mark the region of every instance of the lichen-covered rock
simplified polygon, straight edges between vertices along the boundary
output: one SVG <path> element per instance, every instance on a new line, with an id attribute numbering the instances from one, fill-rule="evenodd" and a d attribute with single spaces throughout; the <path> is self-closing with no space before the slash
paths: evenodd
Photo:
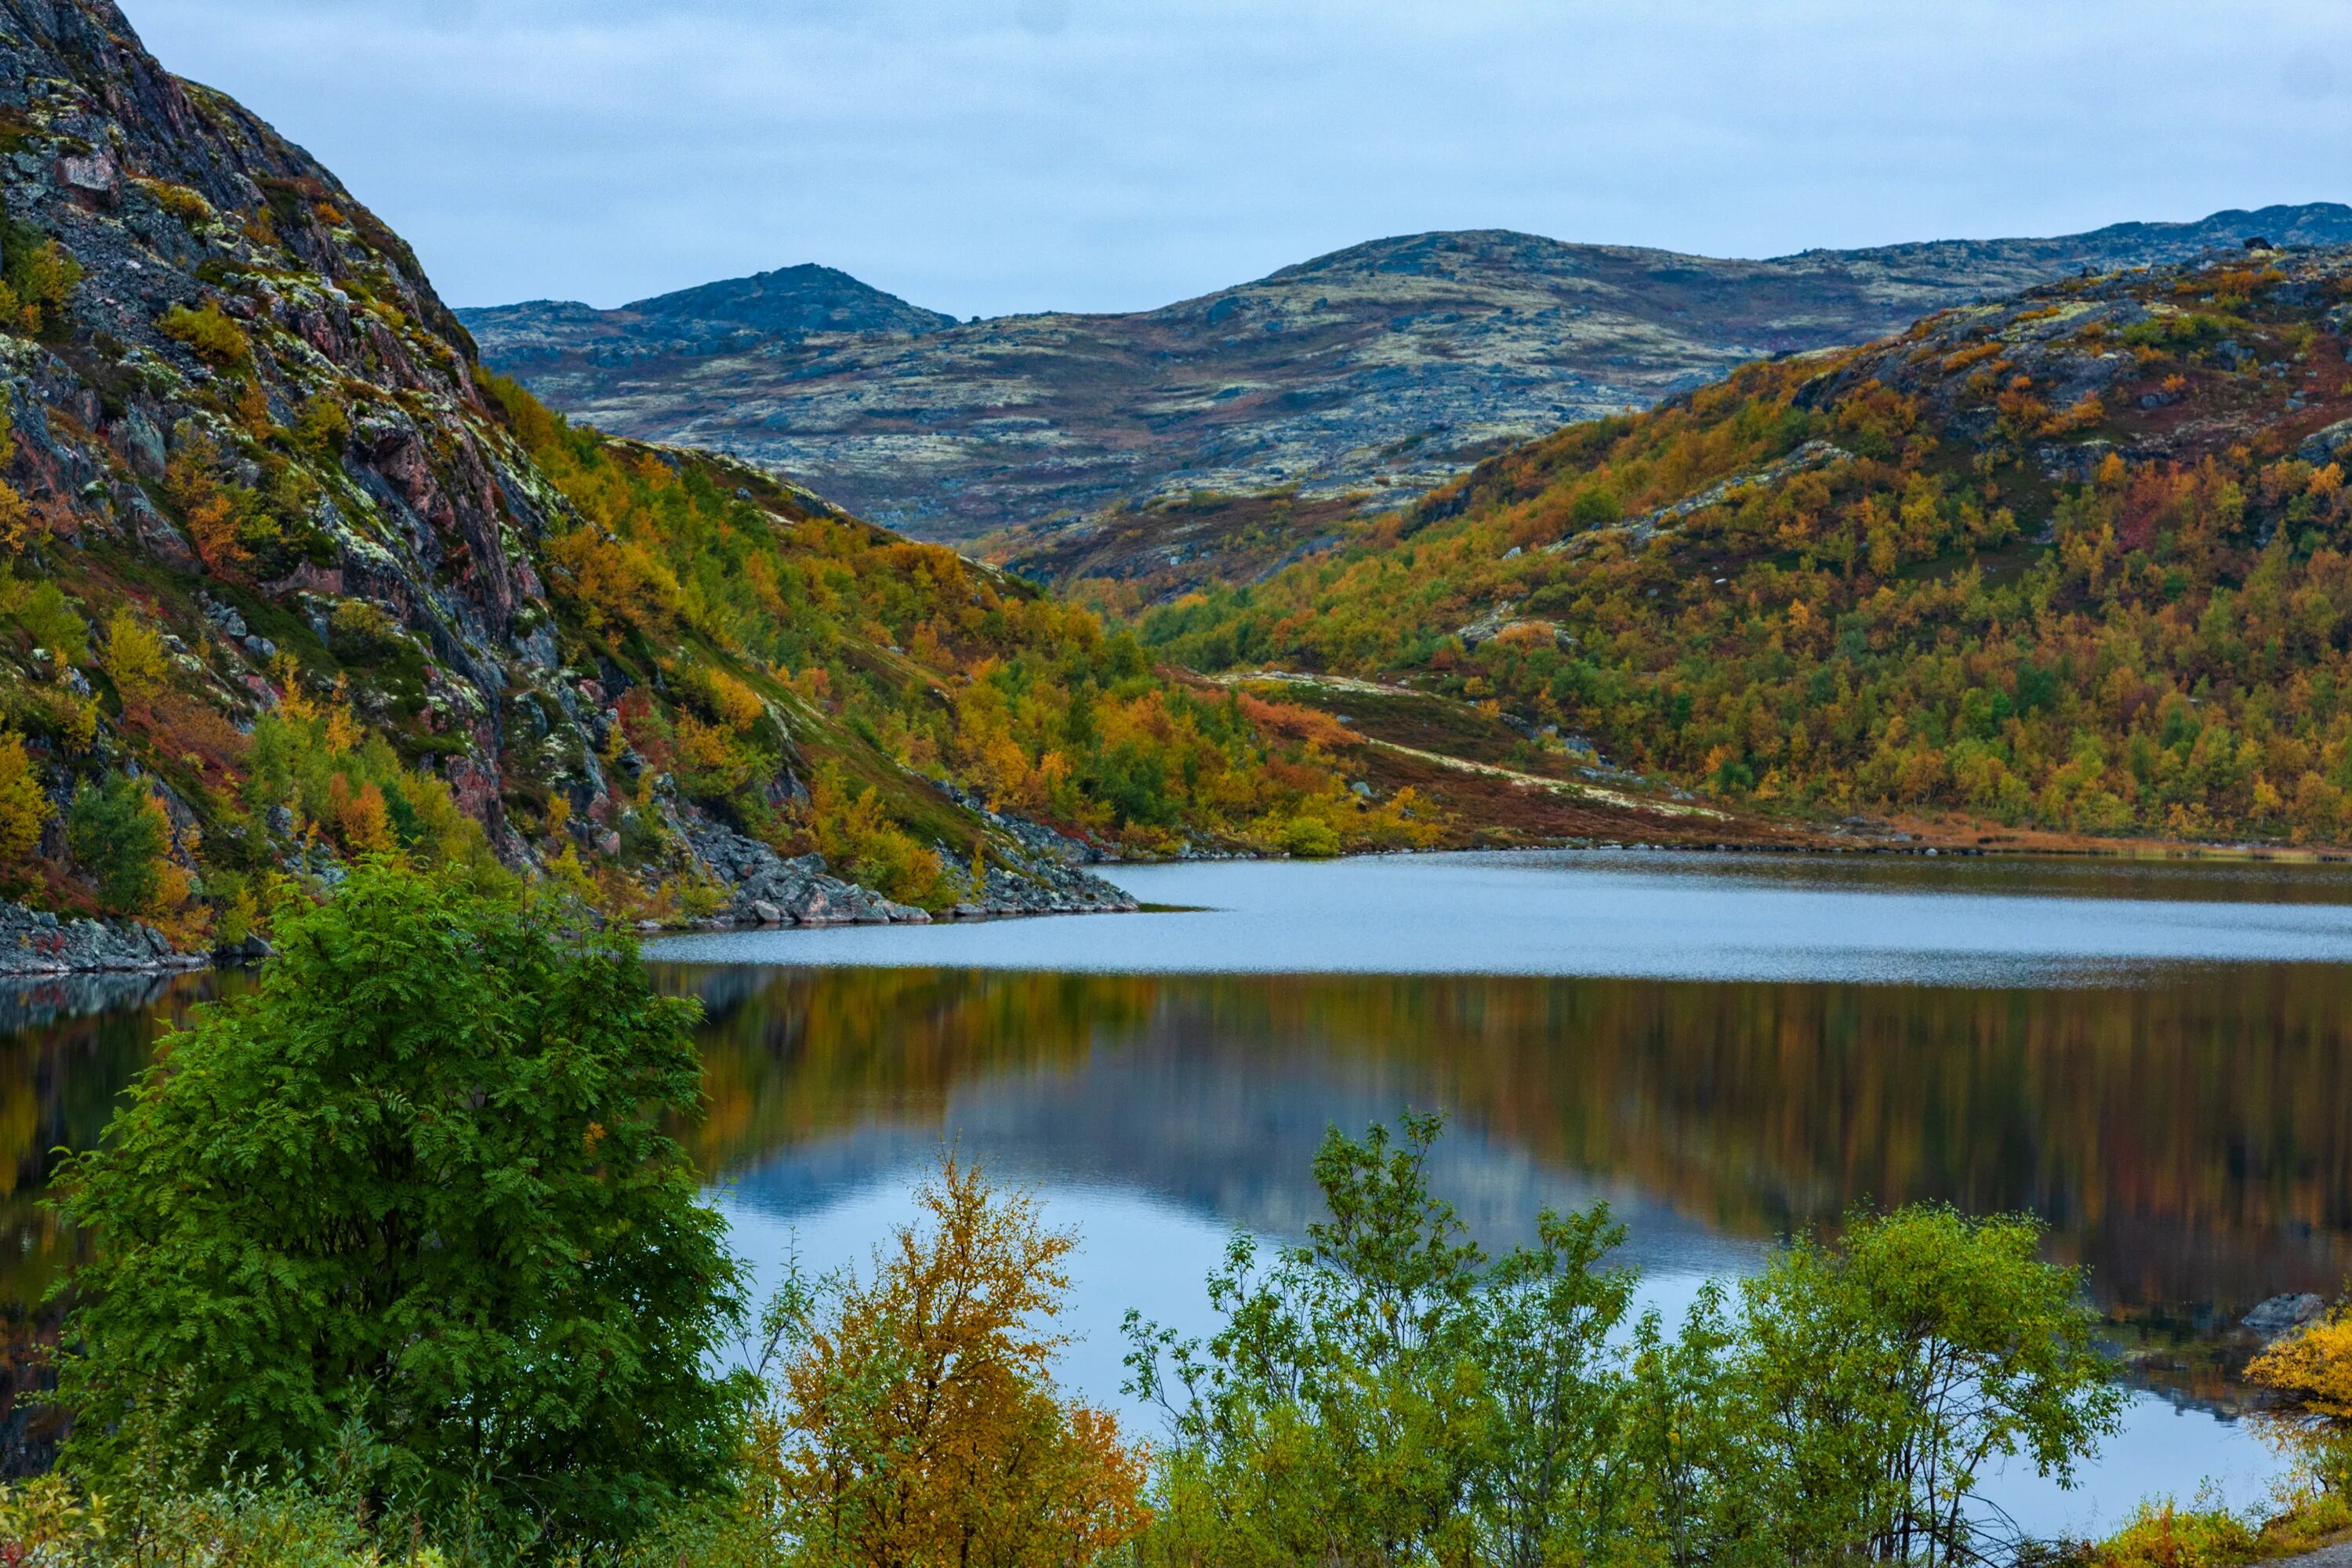
<path id="1" fill-rule="evenodd" d="M 54 581 L 84 622 L 90 658 L 26 649 L 0 635 L 0 691 L 41 696 L 4 705 L 53 796 L 133 763 L 196 805 L 173 808 L 175 858 L 194 876 L 201 847 L 247 836 L 230 862 L 248 872 L 270 862 L 334 883 L 342 864 L 318 857 L 314 828 L 350 849 L 436 816 L 386 784 L 376 827 L 352 837 L 372 807 L 357 777 L 339 805 L 313 788 L 298 812 L 246 790 L 244 736 L 297 696 L 337 708 L 336 747 L 383 746 L 420 789 L 478 822 L 499 859 L 526 871 L 575 848 L 606 871 L 652 883 L 681 858 L 674 825 L 647 832 L 641 813 L 670 819 L 683 797 L 665 778 L 648 802 L 626 712 L 652 722 L 698 686 L 651 639 L 624 650 L 586 624 L 582 573 L 560 551 L 594 527 L 539 462 L 411 250 L 326 169 L 226 96 L 174 77 L 146 52 L 114 0 L 0 0 L 0 244 L 16 282 L 29 249 L 56 286 L 17 301 L 0 326 L 0 408 L 12 432 L 0 451 L 0 517 L 29 515 L 0 534 L 17 579 Z M 764 901 L 796 922 L 912 921 L 928 917 L 806 864 L 768 858 L 734 908 Z M 121 612 L 153 625 L 164 642 L 168 701 L 135 721 L 105 685 L 96 656 Z M 802 711 L 769 700 L 741 789 L 777 810 L 805 810 Z M 846 515 L 796 489 L 746 474 L 769 527 Z M 638 452 L 629 464 L 685 464 L 677 455 Z"/>
<path id="2" fill-rule="evenodd" d="M 727 911 L 737 923 L 759 925 L 832 925 L 881 923 L 928 923 L 929 912 L 890 900 L 869 889 L 829 875 L 822 857 L 811 854 L 786 860 L 767 846 L 715 824 L 688 823 L 685 834 L 695 856 L 712 877 L 729 889 Z"/>
<path id="3" fill-rule="evenodd" d="M 2279 1295 L 2262 1301 L 2242 1320 L 2242 1326 L 2266 1343 L 2280 1338 L 2315 1320 L 2325 1311 L 2326 1303 L 2320 1296 L 2308 1292 Z"/>
<path id="4" fill-rule="evenodd" d="M 155 927 L 141 922 L 65 918 L 11 902 L 0 904 L 0 980 L 99 972 L 160 973 L 203 967 L 208 960 L 205 954 L 180 952 Z"/>
<path id="5" fill-rule="evenodd" d="M 976 888 L 953 911 L 961 919 L 1024 914 L 1077 912 L 1134 912 L 1139 906 L 1129 893 L 1081 867 L 1116 858 L 1097 847 L 1026 818 L 992 809 L 983 799 L 951 784 L 940 784 L 941 792 L 978 816 L 1001 836 L 994 845 L 995 862 L 987 868 L 985 888 Z"/>

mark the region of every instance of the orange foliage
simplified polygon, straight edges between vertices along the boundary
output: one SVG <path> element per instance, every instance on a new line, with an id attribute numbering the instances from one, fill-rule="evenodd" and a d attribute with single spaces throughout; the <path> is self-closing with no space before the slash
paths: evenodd
<path id="1" fill-rule="evenodd" d="M 790 1320 L 805 1336 L 783 1370 L 780 1400 L 755 1421 L 756 1500 L 829 1561 L 883 1568 L 908 1564 L 989 1564 L 1005 1568 L 1055 1568 L 1093 1562 L 1139 1535 L 1150 1518 L 1141 1500 L 1146 1455 L 1125 1445 L 1111 1414 L 1058 1397 L 1050 1372 L 1066 1339 L 1043 1329 L 1063 1310 L 1072 1236 L 1044 1229 L 1033 1197 L 994 1190 L 977 1171 L 952 1161 L 917 1194 L 924 1223 L 898 1230 L 870 1280 L 845 1279 L 824 1304 L 802 1299 Z"/>
<path id="2" fill-rule="evenodd" d="M 1362 737 L 1324 711 L 1294 704 L 1264 700 L 1244 690 L 1237 699 L 1243 713 L 1258 728 L 1294 740 L 1328 748 L 1360 743 Z"/>

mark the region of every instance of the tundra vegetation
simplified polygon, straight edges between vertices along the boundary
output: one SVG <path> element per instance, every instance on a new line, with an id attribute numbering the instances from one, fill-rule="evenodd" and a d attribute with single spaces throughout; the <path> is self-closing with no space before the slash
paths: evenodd
<path id="1" fill-rule="evenodd" d="M 543 748 L 509 757 L 500 822 L 536 848 L 530 857 L 614 914 L 664 919 L 708 911 L 714 899 L 675 830 L 681 811 L 730 824 L 784 853 L 821 852 L 836 871 L 899 900 L 937 909 L 959 900 L 986 836 L 925 780 L 954 782 L 992 805 L 1129 853 L 1169 853 L 1187 840 L 1315 855 L 1432 843 L 1441 816 L 1406 793 L 1369 803 L 1346 789 L 1323 717 L 1169 678 L 1127 633 L 942 549 L 909 543 L 704 458 L 630 447 L 564 424 L 512 384 L 483 378 L 499 411 L 574 520 L 543 542 L 559 646 L 609 702 L 596 756 L 564 758 Z M 84 574 L 89 559 L 44 539 L 0 554 L 0 845 L 9 891 L 67 910 L 145 918 L 184 941 L 236 940 L 306 897 L 313 869 L 396 848 L 441 865 L 485 869 L 497 857 L 475 802 L 451 789 L 446 763 L 463 751 L 430 644 L 371 599 L 346 597 L 306 624 L 251 595 L 269 528 L 268 498 L 217 480 L 226 453 L 180 456 L 166 483 L 222 595 L 275 638 L 263 706 L 243 717 L 190 647 L 209 635 L 186 582 Z M 297 432 L 278 428 L 289 473 L 319 460 Z M 606 784 L 591 798 L 577 784 L 591 768 Z"/>
<path id="2" fill-rule="evenodd" d="M 2002 302 L 1943 312 L 1879 344 L 1752 365 L 1642 415 L 1585 423 L 1496 457 L 1432 499 L 1256 585 L 1215 587 L 1143 612 L 1136 624 L 1154 655 L 1202 670 L 1274 666 L 1401 680 L 1585 737 L 1611 760 L 1745 805 L 1814 818 L 1867 809 L 1974 818 L 1989 826 L 2327 843 L 2352 839 L 2352 373 L 2345 359 L 2352 267 L 2324 252 L 2071 280 Z"/>
<path id="3" fill-rule="evenodd" d="M 2121 1398 L 2074 1269 L 2041 1259 L 2034 1221 L 1927 1205 L 1854 1214 L 1832 1235 L 1790 1238 L 1748 1279 L 1707 1288 L 1679 1322 L 1635 1308 L 1635 1273 L 1611 1259 L 1624 1233 L 1604 1208 L 1538 1216 L 1533 1242 L 1491 1258 L 1427 1182 L 1435 1116 L 1328 1135 L 1314 1165 L 1326 1213 L 1294 1247 L 1239 1237 L 1208 1283 L 1217 1323 L 1198 1340 L 1129 1316 L 1129 1391 L 1163 1420 L 1137 1432 L 1055 1383 L 1071 1247 L 1029 1196 L 950 1160 L 867 1266 L 813 1279 L 798 1268 L 756 1317 L 676 1131 L 700 1105 L 689 1005 L 655 996 L 627 944 L 574 900 L 373 857 L 329 904 L 289 912 L 260 985 L 171 1037 L 99 1150 L 75 1161 L 61 1201 L 89 1243 L 71 1284 L 57 1400 L 75 1422 L 58 1471 L 0 1493 L 0 1549 L 19 1563 L 909 1564 L 1580 1563 L 1988 1562 L 2025 1547 L 1980 1489 L 1997 1462 L 2068 1479 L 2116 1423 Z M 2237 1562 L 2345 1527 L 2351 1326 L 2338 1312 L 2274 1347 L 2252 1371 L 2284 1395 L 2273 1424 L 2308 1460 L 2292 1505 L 2267 1521 L 2158 1505 L 2107 1544 L 2033 1545 L 2088 1563 Z"/>

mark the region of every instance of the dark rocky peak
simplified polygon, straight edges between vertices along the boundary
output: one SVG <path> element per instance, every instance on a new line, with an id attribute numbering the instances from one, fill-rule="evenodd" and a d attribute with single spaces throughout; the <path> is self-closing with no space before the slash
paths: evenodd
<path id="1" fill-rule="evenodd" d="M 746 277 L 705 284 L 604 310 L 574 301 L 541 301 L 460 311 L 460 316 L 500 362 L 547 365 L 569 359 L 605 366 L 648 360 L 709 357 L 825 334 L 921 334 L 954 326 L 951 316 L 919 308 L 830 267 L 804 264 Z"/>
<path id="2" fill-rule="evenodd" d="M 646 318 L 731 325 L 770 335 L 796 335 L 834 331 L 929 331 L 955 324 L 955 318 L 912 305 L 837 269 L 815 264 L 803 264 L 746 277 L 706 284 L 634 302 L 622 310 Z"/>
<path id="3" fill-rule="evenodd" d="M 110 227 L 168 260 L 291 268 L 339 284 L 364 279 L 371 295 L 393 297 L 405 314 L 470 361 L 471 342 L 434 292 L 411 250 L 312 158 L 227 97 L 171 75 L 149 56 L 112 0 L 0 0 L 0 168 L 11 218 L 59 233 L 85 268 L 97 276 L 150 270 L 107 239 Z"/>
<path id="4" fill-rule="evenodd" d="M 2326 247 L 2352 243 L 2352 206 L 2331 201 L 2294 205 L 2273 205 L 2252 210 L 2228 209 L 2190 223 L 2121 223 L 2078 237 L 2088 249 L 2107 246 L 2135 255 L 2161 255 L 2163 259 L 2183 259 L 2207 249 L 2239 247 L 2247 237 L 2263 237 L 2284 247 Z"/>

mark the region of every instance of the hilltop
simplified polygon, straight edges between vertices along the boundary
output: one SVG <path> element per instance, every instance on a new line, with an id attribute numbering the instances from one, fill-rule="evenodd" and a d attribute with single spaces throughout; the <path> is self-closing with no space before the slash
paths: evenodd
<path id="1" fill-rule="evenodd" d="M 499 344 L 500 366 L 534 383 L 541 393 L 564 404 L 563 366 L 573 365 L 608 370 L 646 361 L 711 357 L 824 334 L 906 334 L 937 331 L 954 324 L 954 318 L 910 305 L 832 268 L 805 264 L 670 292 L 608 310 L 573 301 L 542 300 L 457 313 L 478 338 Z"/>
<path id="2" fill-rule="evenodd" d="M 397 853 L 485 879 L 558 878 L 614 913 L 642 920 L 878 921 L 1129 904 L 1077 864 L 1101 856 L 1423 842 L 1438 829 L 1410 800 L 1365 801 L 1276 710 L 1160 676 L 1131 639 L 1007 574 L 877 529 L 817 496 L 724 457 L 614 438 L 551 414 L 519 385 L 487 372 L 408 248 L 329 172 L 229 99 L 163 70 L 109 0 L 0 0 L 0 893 L 35 907 L 0 906 L 0 970 L 172 962 L 163 936 L 55 917 L 137 915 L 184 948 L 244 942 L 286 901 L 332 884 L 360 856 Z M 895 310 L 837 276 L 809 269 L 682 296 L 654 315 L 759 330 Z"/>
<path id="3" fill-rule="evenodd" d="M 1293 564 L 1260 585 L 1189 595 L 1140 622 L 1154 651 L 1203 669 L 1318 671 L 1482 707 L 1569 757 L 1659 774 L 1729 806 L 1811 822 L 1864 811 L 1939 820 L 1965 843 L 2014 843 L 2021 830 L 2344 844 L 2352 837 L 2352 250 L 2252 251 L 2177 267 L 2074 279 L 1940 313 L 1874 343 L 1755 364 L 1644 414 L 1582 424 L 1501 455 L 1324 558 Z"/>
<path id="4" fill-rule="evenodd" d="M 462 312 L 490 364 L 520 378 L 551 404 L 618 434 L 722 449 L 810 485 L 864 515 L 927 539 L 988 542 L 988 555 L 1045 580 L 1126 579 L 1144 602 L 1208 580 L 1246 580 L 1297 551 L 1328 545 L 1341 519 L 1412 501 L 1486 456 L 1567 424 L 1645 407 L 1761 357 L 1851 344 L 1897 331 L 1929 311 L 2081 273 L 2183 259 L 2259 235 L 2285 245 L 2352 241 L 2352 207 L 2319 205 L 2218 214 L 2194 224 L 2127 224 L 2063 238 L 1937 242 L 1747 261 L 1487 231 L 1415 235 L 1362 244 L 1197 299 L 1133 314 L 1048 313 L 946 325 L 779 334 L 742 350 L 686 352 L 656 316 L 604 346 L 576 342 L 513 310 Z"/>

